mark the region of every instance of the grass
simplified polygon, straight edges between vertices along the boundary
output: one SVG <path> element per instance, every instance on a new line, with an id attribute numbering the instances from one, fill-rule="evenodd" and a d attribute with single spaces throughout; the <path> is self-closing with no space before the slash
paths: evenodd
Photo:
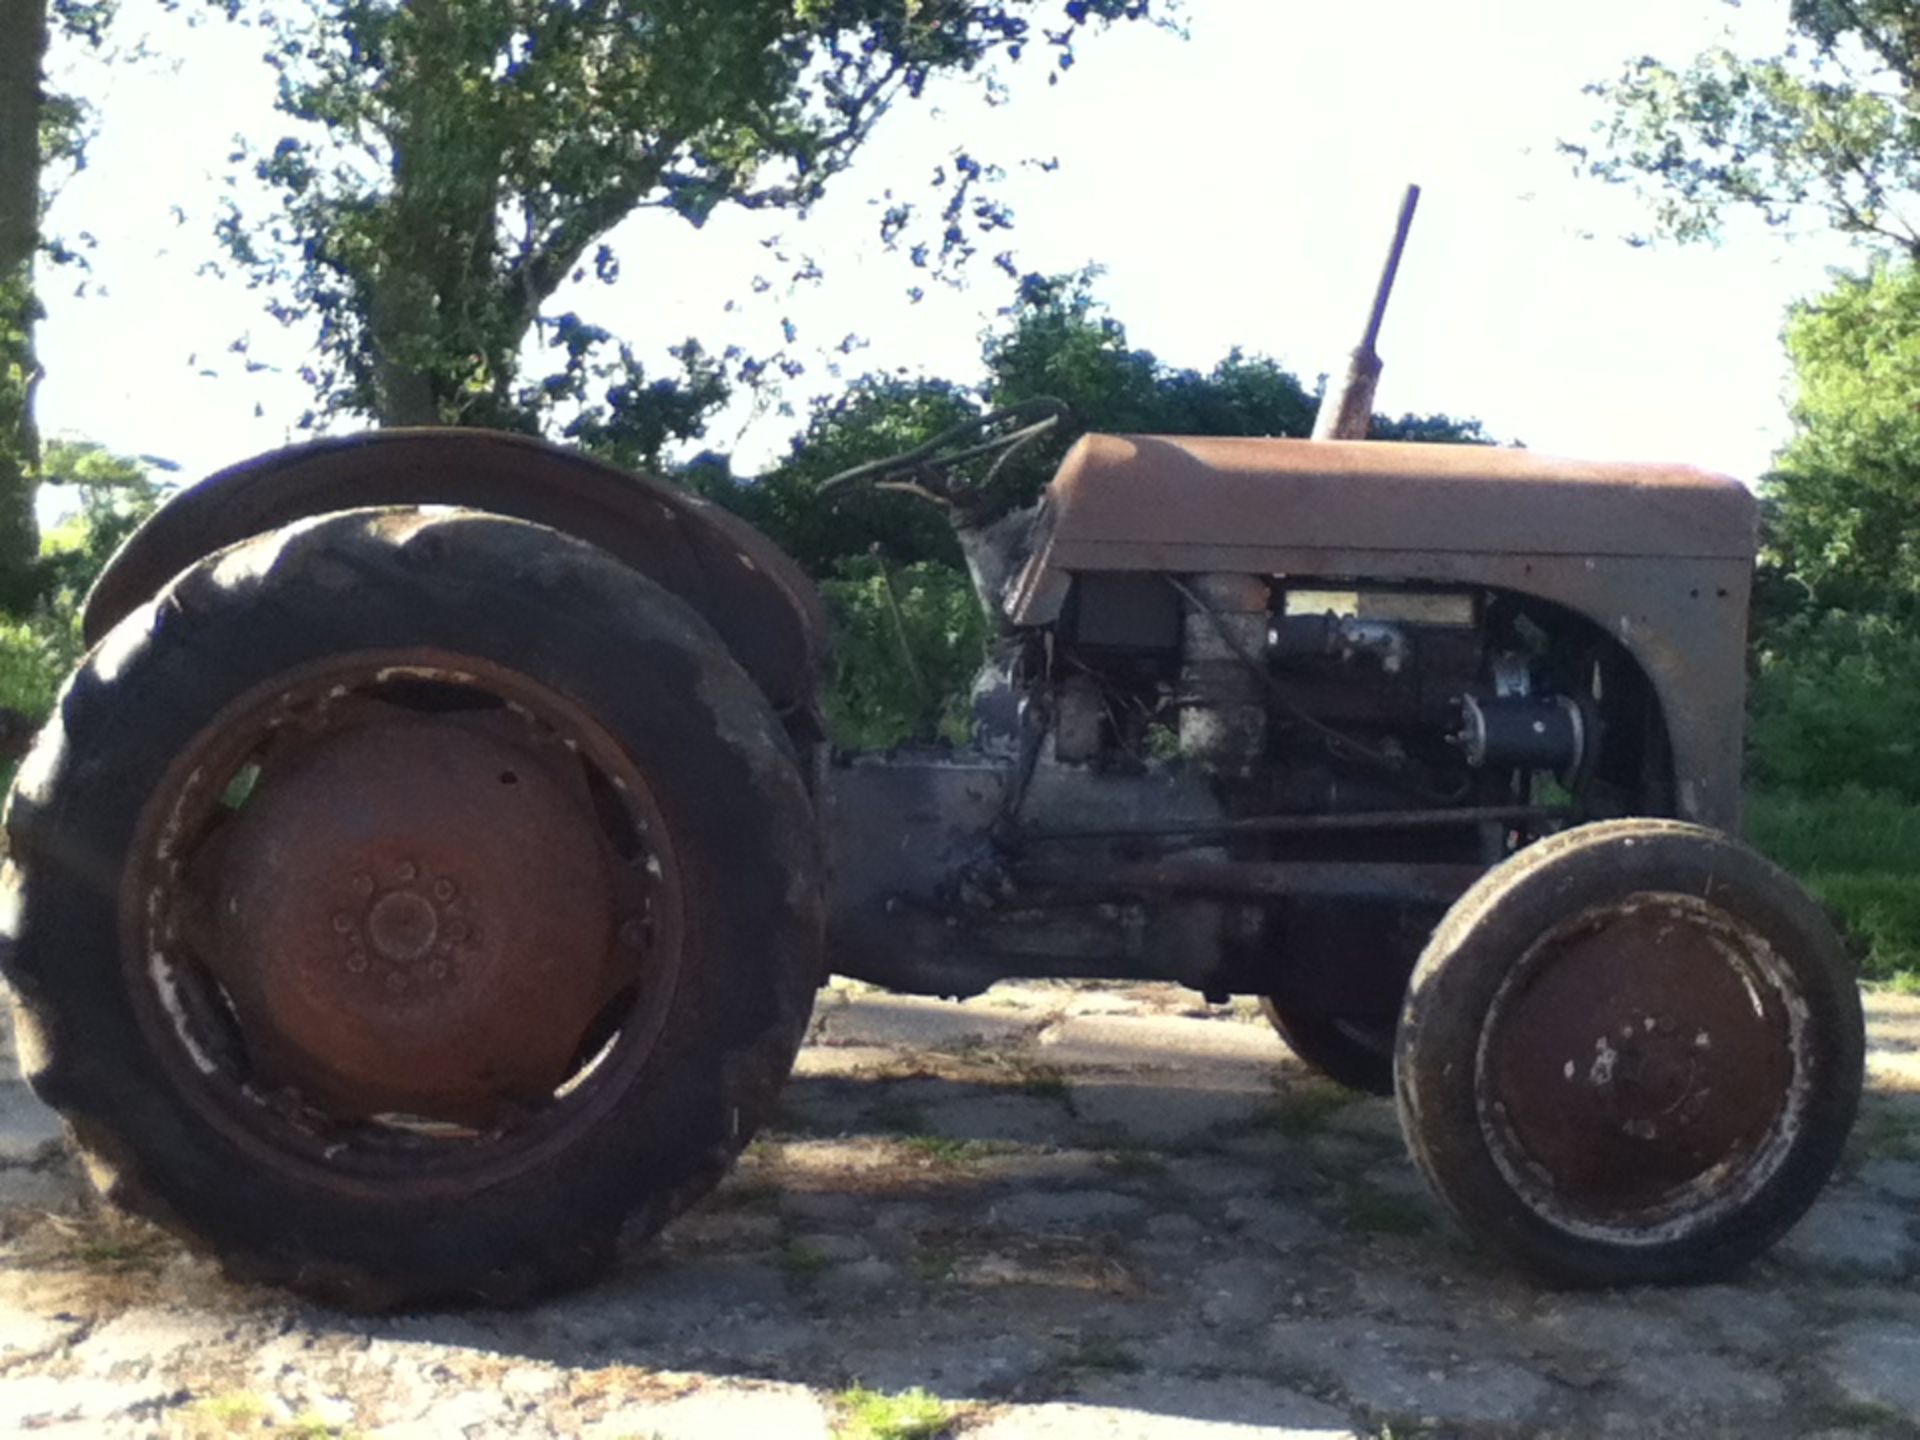
<path id="1" fill-rule="evenodd" d="M 1758 791 L 1748 796 L 1747 839 L 1806 885 L 1843 925 L 1860 960 L 1862 977 L 1920 994 L 1920 807 L 1893 794 L 1851 788 L 1821 795 Z"/>
<path id="2" fill-rule="evenodd" d="M 1432 1228 L 1432 1214 L 1416 1200 L 1393 1192 L 1355 1186 L 1348 1189 L 1343 1198 L 1343 1222 L 1349 1231 L 1364 1234 L 1396 1236 L 1411 1236 L 1423 1234 Z"/>
<path id="3" fill-rule="evenodd" d="M 841 1440 L 933 1440 L 948 1433 L 957 1416 L 944 1402 L 924 1389 L 916 1388 L 890 1395 L 856 1386 L 835 1397 L 843 1418 L 834 1431 Z"/>
<path id="4" fill-rule="evenodd" d="M 909 1267 L 916 1277 L 924 1283 L 937 1284 L 952 1279 L 961 1255 L 953 1245 L 923 1243 L 909 1257 Z"/>
<path id="5" fill-rule="evenodd" d="M 1067 1100 L 1070 1095 L 1070 1087 L 1064 1072 L 1057 1067 L 1045 1064 L 1028 1062 L 1019 1064 L 1017 1085 L 1021 1092 L 1033 1098 Z"/>
<path id="6" fill-rule="evenodd" d="M 308 1414 L 277 1421 L 267 1400 L 247 1391 L 233 1391 L 200 1399 L 183 1413 L 181 1426 L 174 1431 L 183 1440 L 220 1440 L 232 1436 L 245 1436 L 260 1440 L 361 1440 L 360 1430 L 336 1425 L 319 1416 Z"/>
<path id="7" fill-rule="evenodd" d="M 899 1143 L 909 1151 L 935 1165 L 945 1167 L 964 1167 L 1003 1152 L 1004 1147 L 994 1142 L 958 1139 L 927 1133 L 899 1136 Z"/>
<path id="8" fill-rule="evenodd" d="M 213 1433 L 237 1433 L 261 1427 L 267 1423 L 270 1412 L 265 1400 L 248 1392 L 231 1392 L 203 1399 L 194 1405 L 192 1415 L 196 1428 Z"/>
<path id="9" fill-rule="evenodd" d="M 50 1229 L 57 1238 L 55 1252 L 59 1260 L 100 1271 L 154 1273 L 176 1252 L 179 1244 L 163 1232 L 144 1223 L 110 1212 L 79 1217 L 50 1216 Z"/>
<path id="10" fill-rule="evenodd" d="M 1062 1359 L 1062 1363 L 1070 1369 L 1118 1374 L 1136 1373 L 1142 1369 L 1142 1364 L 1138 1357 L 1116 1340 L 1108 1336 L 1095 1334 L 1082 1337 Z"/>
<path id="11" fill-rule="evenodd" d="M 778 1262 L 790 1283 L 802 1286 L 811 1285 L 831 1264 L 826 1254 L 797 1240 L 788 1243 L 779 1253 Z"/>
<path id="12" fill-rule="evenodd" d="M 1920 1127 L 1904 1108 L 1897 1108 L 1887 1100 L 1870 1096 L 1863 1104 L 1851 1138 L 1851 1148 L 1863 1158 L 1920 1159 Z"/>
<path id="13" fill-rule="evenodd" d="M 1324 1131 L 1333 1116 L 1355 1102 L 1356 1094 L 1330 1082 L 1312 1076 L 1305 1080 L 1290 1079 L 1278 1087 L 1274 1100 L 1263 1110 L 1261 1122 L 1264 1127 L 1277 1130 L 1289 1139 L 1305 1139 Z"/>

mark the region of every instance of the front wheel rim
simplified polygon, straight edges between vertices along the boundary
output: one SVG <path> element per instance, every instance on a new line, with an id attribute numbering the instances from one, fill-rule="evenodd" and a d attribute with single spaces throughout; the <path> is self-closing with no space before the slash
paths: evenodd
<path id="1" fill-rule="evenodd" d="M 1480 1138 L 1507 1186 L 1535 1217 L 1564 1233 L 1613 1246 L 1647 1247 L 1685 1240 L 1740 1210 L 1779 1176 L 1797 1146 L 1811 1101 L 1813 1070 L 1806 999 L 1789 965 L 1764 936 L 1723 909 L 1689 894 L 1644 892 L 1581 912 L 1537 939 L 1503 980 L 1485 1014 L 1473 1071 Z"/>

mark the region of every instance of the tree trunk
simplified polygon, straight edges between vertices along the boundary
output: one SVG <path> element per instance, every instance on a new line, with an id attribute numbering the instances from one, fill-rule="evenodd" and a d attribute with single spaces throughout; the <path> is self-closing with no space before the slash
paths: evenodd
<path id="1" fill-rule="evenodd" d="M 376 282 L 370 306 L 369 322 L 373 338 L 373 349 L 376 423 L 383 427 L 429 426 L 443 423 L 444 418 L 434 392 L 433 376 L 425 368 L 404 358 L 416 352 L 431 333 L 432 309 L 418 299 L 416 277 L 398 266 L 389 266 L 391 273 Z"/>
<path id="2" fill-rule="evenodd" d="M 39 461 L 38 436 L 33 423 L 33 398 L 38 372 L 33 346 L 33 325 L 38 313 L 32 283 L 34 257 L 39 241 L 41 85 L 48 34 L 47 0 L 0 0 L 0 605 L 17 608 L 32 599 L 38 539 L 33 501 Z"/>

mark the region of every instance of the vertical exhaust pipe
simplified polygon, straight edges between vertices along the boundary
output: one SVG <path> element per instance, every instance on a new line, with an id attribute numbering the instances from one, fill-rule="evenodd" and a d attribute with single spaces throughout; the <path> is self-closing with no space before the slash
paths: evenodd
<path id="1" fill-rule="evenodd" d="M 1409 184 L 1401 205 L 1394 235 L 1377 287 L 1361 343 L 1351 353 L 1343 380 L 1323 393 L 1312 434 L 1313 440 L 1363 440 L 1369 432 L 1374 396 L 1382 369 L 1376 343 L 1420 195 L 1419 185 Z"/>

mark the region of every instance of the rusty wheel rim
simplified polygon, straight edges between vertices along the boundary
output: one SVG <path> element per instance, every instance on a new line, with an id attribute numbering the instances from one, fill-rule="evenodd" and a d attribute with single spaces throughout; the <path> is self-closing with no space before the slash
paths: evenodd
<path id="1" fill-rule="evenodd" d="M 1743 1206 L 1780 1171 L 1802 1126 L 1810 1091 L 1806 1003 L 1788 967 L 1763 936 L 1719 907 L 1683 893 L 1646 893 L 1586 911 L 1541 937 L 1505 979 L 1486 1015 L 1476 1061 L 1476 1099 L 1482 1136 L 1504 1180 L 1535 1215 L 1569 1234 L 1614 1244 L 1653 1245 L 1684 1238 Z"/>
<path id="2" fill-rule="evenodd" d="M 464 1189 L 524 1169 L 602 1118 L 645 1063 L 661 1034 L 680 964 L 685 904 L 669 826 L 641 768 L 609 731 L 572 700 L 520 672 L 471 657 L 411 649 L 338 655 L 280 677 L 231 703 L 178 755 L 142 813 L 122 901 L 123 950 L 136 1011 L 173 1083 L 206 1117 L 261 1162 L 354 1189 Z"/>

